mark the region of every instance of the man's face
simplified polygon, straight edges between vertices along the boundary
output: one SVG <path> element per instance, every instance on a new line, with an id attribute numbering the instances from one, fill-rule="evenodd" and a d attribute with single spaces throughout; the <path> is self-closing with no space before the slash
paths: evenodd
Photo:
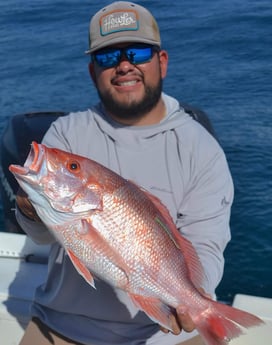
<path id="1" fill-rule="evenodd" d="M 116 66 L 108 68 L 103 68 L 98 65 L 96 61 L 90 65 L 90 72 L 96 86 L 102 102 L 108 112 L 118 119 L 139 119 L 152 110 L 159 100 L 161 95 L 162 87 L 162 79 L 166 76 L 168 57 L 166 51 L 156 51 L 149 62 L 138 64 L 134 64 L 129 61 L 126 56 L 122 56 L 120 61 Z M 126 47 L 128 45 L 117 45 L 118 48 Z"/>

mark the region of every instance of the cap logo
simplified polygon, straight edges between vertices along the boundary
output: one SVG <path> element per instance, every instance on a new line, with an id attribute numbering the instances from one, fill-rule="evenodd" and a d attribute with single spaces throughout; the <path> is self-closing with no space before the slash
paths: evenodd
<path id="1" fill-rule="evenodd" d="M 138 19 L 137 12 L 132 10 L 127 10 L 123 11 L 113 11 L 108 14 L 101 17 L 100 22 L 100 27 L 101 35 L 103 36 L 116 32 L 134 30 L 138 30 Z"/>

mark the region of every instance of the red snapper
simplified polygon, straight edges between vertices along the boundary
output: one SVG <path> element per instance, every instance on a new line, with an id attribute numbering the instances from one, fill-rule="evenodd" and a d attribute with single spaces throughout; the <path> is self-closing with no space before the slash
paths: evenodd
<path id="1" fill-rule="evenodd" d="M 111 285 L 126 292 L 139 309 L 143 310 L 152 320 L 171 330 L 171 321 L 178 307 L 186 308 L 207 345 L 224 345 L 242 333 L 242 329 L 261 324 L 262 320 L 248 313 L 211 300 L 199 292 L 203 279 L 203 270 L 192 244 L 179 233 L 167 210 L 156 197 L 105 167 L 92 160 L 57 149 L 33 142 L 24 166 L 11 165 L 10 170 L 14 175 L 22 189 L 27 193 L 39 216 L 66 251 L 77 270 L 91 286 L 95 287 L 94 276 L 102 279 Z"/>

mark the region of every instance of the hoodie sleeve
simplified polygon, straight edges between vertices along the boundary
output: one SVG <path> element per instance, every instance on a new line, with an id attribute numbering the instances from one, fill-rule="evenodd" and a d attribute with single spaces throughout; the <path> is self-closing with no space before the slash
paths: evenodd
<path id="1" fill-rule="evenodd" d="M 185 237 L 191 241 L 197 252 L 203 267 L 206 278 L 202 286 L 207 293 L 213 295 L 217 286 L 222 278 L 224 267 L 224 260 L 223 253 L 227 244 L 230 239 L 230 229 L 229 225 L 231 208 L 234 192 L 232 180 L 224 152 L 213 138 L 201 128 L 200 133 L 198 133 L 197 138 L 189 148 L 183 141 L 180 149 L 183 151 L 182 157 L 185 157 L 187 169 L 184 173 L 185 179 L 183 183 L 184 192 L 183 199 L 179 207 L 179 212 L 177 221 L 177 225 L 180 231 Z"/>

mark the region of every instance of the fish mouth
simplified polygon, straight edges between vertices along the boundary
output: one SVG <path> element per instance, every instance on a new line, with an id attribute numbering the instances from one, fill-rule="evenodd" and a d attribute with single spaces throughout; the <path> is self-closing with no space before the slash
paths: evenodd
<path id="1" fill-rule="evenodd" d="M 34 174 L 38 174 L 41 168 L 44 158 L 45 153 L 44 146 L 35 142 L 32 142 L 31 146 L 30 151 L 23 166 L 13 164 L 9 166 L 9 169 L 13 174 L 18 175 L 26 175 L 30 173 Z"/>

